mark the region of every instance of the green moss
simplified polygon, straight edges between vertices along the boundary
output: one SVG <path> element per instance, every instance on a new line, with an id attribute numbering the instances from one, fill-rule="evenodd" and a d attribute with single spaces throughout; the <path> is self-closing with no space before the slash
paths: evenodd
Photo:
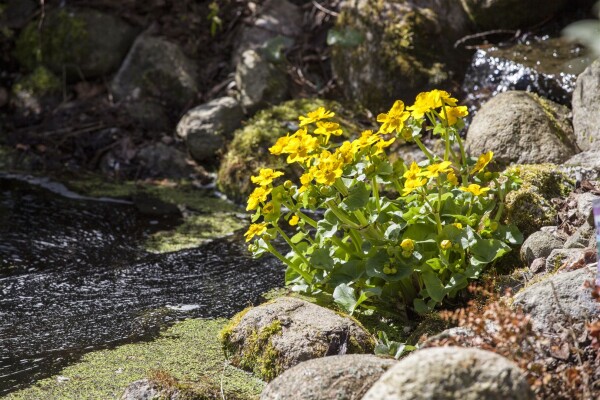
<path id="1" fill-rule="evenodd" d="M 157 339 L 150 342 L 124 345 L 114 349 L 93 352 L 84 356 L 80 362 L 61 371 L 59 375 L 69 379 L 58 383 L 57 376 L 42 380 L 28 388 L 8 395 L 6 399 L 109 399 L 118 398 L 129 383 L 153 375 L 152 371 L 159 370 L 166 371 L 172 378 L 185 386 L 197 398 L 213 398 L 214 388 L 220 388 L 222 379 L 224 392 L 226 399 L 256 399 L 264 386 L 263 382 L 238 369 L 227 364 L 218 339 L 218 333 L 228 322 L 223 319 L 216 320 L 188 320 L 177 324 L 167 330 Z"/>
<path id="2" fill-rule="evenodd" d="M 15 56 L 20 64 L 32 71 L 37 65 L 43 64 L 56 72 L 62 71 L 64 65 L 77 64 L 77 60 L 82 59 L 82 55 L 86 50 L 84 45 L 87 34 L 85 21 L 71 15 L 67 10 L 61 9 L 52 12 L 47 15 L 40 30 L 38 19 L 31 21 L 23 30 L 16 42 L 15 49 Z"/>
<path id="3" fill-rule="evenodd" d="M 247 224 L 243 220 L 230 213 L 221 213 L 217 212 L 212 214 L 197 214 L 185 216 L 184 222 L 173 230 L 157 232 L 149 237 L 144 246 L 148 251 L 156 253 L 163 253 L 177 251 L 184 249 L 197 247 L 201 244 L 218 237 L 222 237 L 230 234 L 239 229 L 243 228 Z"/>
<path id="4" fill-rule="evenodd" d="M 526 236 L 538 230 L 543 226 L 556 225 L 557 210 L 551 202 L 552 198 L 567 196 L 574 187 L 573 182 L 553 164 L 540 164 L 538 165 L 520 165 L 507 169 L 507 173 L 517 173 L 523 182 L 520 189 L 509 193 L 506 198 L 506 216 L 507 222 L 515 224 Z"/>
<path id="5" fill-rule="evenodd" d="M 54 93 L 59 92 L 61 88 L 61 81 L 49 70 L 42 66 L 37 66 L 31 73 L 18 81 L 13 87 L 13 92 L 27 92 L 35 96 L 42 96 Z"/>
<path id="6" fill-rule="evenodd" d="M 534 93 L 526 93 L 539 104 L 549 120 L 551 121 L 552 132 L 562 143 L 571 148 L 575 147 L 574 138 L 569 138 L 564 126 L 559 120 L 557 114 L 558 108 L 563 106 L 557 104 L 553 104 L 546 99 Z M 565 107 L 565 116 L 567 112 Z"/>
<path id="7" fill-rule="evenodd" d="M 232 354 L 236 350 L 229 347 L 231 344 L 231 336 L 233 331 L 239 324 L 242 319 L 246 314 L 249 311 L 254 307 L 249 306 L 232 317 L 224 327 L 220 330 L 219 335 L 219 339 L 222 346 L 226 354 Z"/>
<path id="8" fill-rule="evenodd" d="M 336 112 L 335 121 L 339 123 L 347 134 L 358 134 L 361 129 L 353 120 L 353 114 L 344 110 L 339 103 L 317 99 L 300 99 L 286 102 L 259 112 L 242 128 L 234 132 L 234 137 L 221 163 L 218 173 L 217 183 L 220 190 L 233 200 L 239 202 L 244 202 L 254 186 L 250 181 L 250 176 L 254 174 L 261 168 L 267 167 L 285 170 L 287 176 L 291 178 L 298 178 L 301 172 L 287 165 L 284 158 L 271 155 L 268 150 L 276 141 L 280 137 L 297 129 L 298 117 L 323 106 Z"/>

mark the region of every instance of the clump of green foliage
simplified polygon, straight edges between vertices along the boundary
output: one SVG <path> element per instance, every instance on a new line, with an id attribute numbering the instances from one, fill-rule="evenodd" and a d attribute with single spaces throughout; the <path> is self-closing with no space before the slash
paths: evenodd
<path id="1" fill-rule="evenodd" d="M 284 179 L 284 172 L 263 168 L 251 180 L 257 186 L 248 199 L 247 211 L 254 211 L 253 222 L 246 234 L 247 241 L 255 240 L 249 247 L 255 256 L 272 253 L 287 266 L 286 283 L 296 290 L 312 294 L 325 293 L 332 295 L 335 302 L 350 314 L 358 309 L 388 311 L 399 315 L 411 309 L 421 314 L 430 311 L 447 296 L 454 296 L 468 285 L 469 280 L 478 278 L 484 269 L 522 241 L 522 236 L 516 227 L 502 224 L 506 194 L 518 187 L 520 181 L 515 174 L 501 174 L 485 171 L 494 154 L 488 152 L 475 159 L 467 157 L 459 133 L 468 111 L 445 91 L 433 90 L 418 95 L 414 104 L 406 108 L 401 100 L 396 101 L 388 113 L 382 113 L 376 118 L 381 124 L 379 131 L 366 130 L 354 141 L 335 142 L 329 138 L 345 134 L 339 124 L 330 120 L 335 114 L 322 107 L 299 118 L 299 130 L 282 137 L 269 149 L 272 154 L 286 156 L 286 162 L 301 167 L 300 184 L 288 180 L 277 186 L 273 182 Z M 407 165 L 401 159 L 391 163 L 385 150 L 396 140 L 414 142 L 426 156 L 426 161 Z M 424 145 L 421 139 L 427 131 L 440 137 L 443 154 L 438 155 Z M 284 256 L 272 242 L 279 237 L 289 246 L 290 252 Z M 289 236 L 285 224 L 297 232 Z"/>

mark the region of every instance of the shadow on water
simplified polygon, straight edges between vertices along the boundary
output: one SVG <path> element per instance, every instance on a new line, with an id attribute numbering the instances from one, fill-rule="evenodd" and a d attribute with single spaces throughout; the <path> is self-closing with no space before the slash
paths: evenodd
<path id="1" fill-rule="evenodd" d="M 180 222 L 153 219 L 140 215 L 133 205 L 68 198 L 20 181 L 0 177 L 0 395 L 17 389 L 56 372 L 88 351 L 127 342 L 150 339 L 158 333 L 160 327 L 173 321 L 190 317 L 228 317 L 251 303 L 257 302 L 260 294 L 283 283 L 283 268 L 272 259 L 253 260 L 248 256 L 243 238 L 238 235 L 214 241 L 195 249 L 160 255 L 146 253 L 140 246 L 141 240 L 152 232 Z"/>

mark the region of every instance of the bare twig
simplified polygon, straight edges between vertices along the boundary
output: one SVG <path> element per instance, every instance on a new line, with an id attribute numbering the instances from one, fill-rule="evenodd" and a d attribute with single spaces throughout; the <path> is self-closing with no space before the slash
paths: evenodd
<path id="1" fill-rule="evenodd" d="M 517 38 L 522 32 L 519 30 L 495 29 L 497 30 L 493 30 L 487 31 L 465 36 L 458 40 L 454 44 L 454 48 L 458 48 L 462 44 L 469 40 L 484 37 L 491 35 L 500 34 L 513 34 Z"/>
<path id="2" fill-rule="evenodd" d="M 338 17 L 339 15 L 339 13 L 328 9 L 323 6 L 317 2 L 318 1 L 313 0 L 312 3 L 316 8 L 325 13 L 334 17 Z"/>

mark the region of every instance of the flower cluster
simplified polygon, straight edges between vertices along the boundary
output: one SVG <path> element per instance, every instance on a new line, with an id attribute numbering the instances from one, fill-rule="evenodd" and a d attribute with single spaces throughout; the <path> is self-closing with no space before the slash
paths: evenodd
<path id="1" fill-rule="evenodd" d="M 254 212 L 252 224 L 246 234 L 246 241 L 252 241 L 250 249 L 257 257 L 269 251 L 287 266 L 286 283 L 300 291 L 330 294 L 339 305 L 351 312 L 360 307 L 384 307 L 396 312 L 412 309 L 422 313 L 430 310 L 447 296 L 453 296 L 481 273 L 482 269 L 510 250 L 510 245 L 519 243 L 522 237 L 516 228 L 502 224 L 505 195 L 519 185 L 518 177 L 486 171 L 493 158 L 493 152 L 484 153 L 475 159 L 467 157 L 459 133 L 468 110 L 446 91 L 434 90 L 418 95 L 413 105 L 407 107 L 401 100 L 396 101 L 388 112 L 377 115 L 379 130 L 363 130 L 353 141 L 339 139 L 344 133 L 332 112 L 322 107 L 299 118 L 299 130 L 280 138 L 269 150 L 272 154 L 285 156 L 289 164 L 298 164 L 303 171 L 298 183 L 286 180 L 283 172 L 265 168 L 251 178 L 256 187 L 248 199 L 247 210 Z M 389 148 L 397 139 L 415 143 L 425 155 L 426 161 L 406 165 L 402 159 L 394 161 L 388 155 Z M 442 142 L 443 154 L 436 154 L 422 142 L 423 135 L 437 135 Z M 290 248 L 289 254 L 281 254 L 271 243 L 277 237 L 282 238 Z"/>

